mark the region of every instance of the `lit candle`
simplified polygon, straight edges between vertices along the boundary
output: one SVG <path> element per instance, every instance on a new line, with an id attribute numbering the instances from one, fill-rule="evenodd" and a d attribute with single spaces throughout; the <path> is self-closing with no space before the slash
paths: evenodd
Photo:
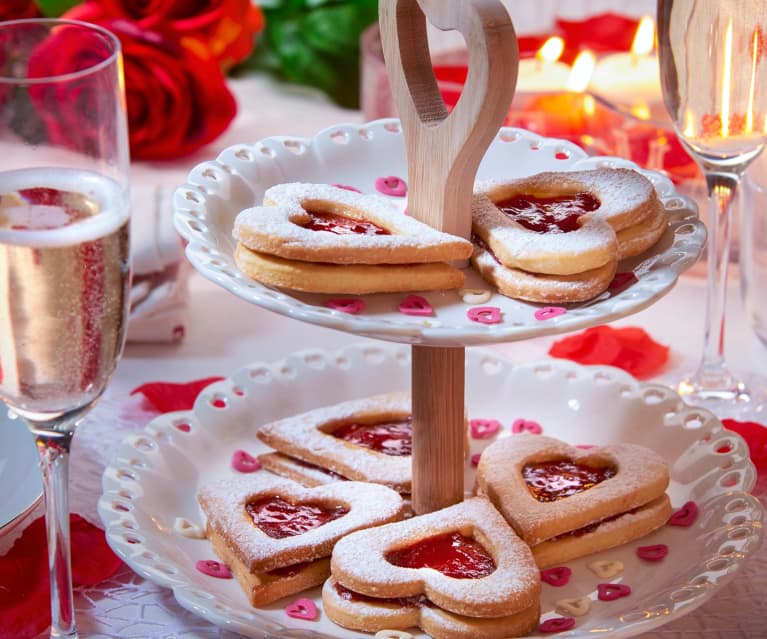
<path id="1" fill-rule="evenodd" d="M 558 61 L 564 49 L 564 42 L 561 37 L 553 36 L 546 41 L 539 50 L 534 58 L 520 60 L 516 90 L 520 92 L 535 92 L 560 91 L 565 89 L 570 71 L 567 65 Z"/>
<path id="2" fill-rule="evenodd" d="M 652 19 L 646 16 L 639 23 L 630 53 L 622 53 L 606 56 L 597 62 L 590 88 L 593 93 L 632 112 L 638 117 L 648 117 L 656 112 L 662 105 L 659 68 L 657 56 L 652 54 L 654 46 L 654 25 Z"/>

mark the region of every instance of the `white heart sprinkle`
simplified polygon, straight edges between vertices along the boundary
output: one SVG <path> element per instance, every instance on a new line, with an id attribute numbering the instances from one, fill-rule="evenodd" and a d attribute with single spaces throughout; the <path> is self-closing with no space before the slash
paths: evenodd
<path id="1" fill-rule="evenodd" d="M 558 614 L 569 615 L 577 617 L 586 615 L 589 611 L 591 607 L 591 599 L 588 597 L 581 597 L 562 599 L 555 602 L 555 609 Z"/>
<path id="2" fill-rule="evenodd" d="M 413 639 L 413 635 L 407 632 L 399 630 L 388 630 L 384 629 L 377 632 L 374 636 L 375 639 Z"/>
<path id="3" fill-rule="evenodd" d="M 465 289 L 460 289 L 459 294 L 464 302 L 468 304 L 482 304 L 486 302 L 490 299 L 492 294 L 491 291 L 483 289 L 477 289 L 463 288 Z"/>
<path id="4" fill-rule="evenodd" d="M 206 536 L 204 531 L 201 527 L 182 517 L 177 517 L 174 521 L 173 528 L 176 533 L 185 537 L 193 539 L 204 539 Z"/>
<path id="5" fill-rule="evenodd" d="M 588 564 L 589 569 L 600 578 L 609 579 L 621 573 L 624 569 L 624 565 L 619 560 L 597 560 Z"/>

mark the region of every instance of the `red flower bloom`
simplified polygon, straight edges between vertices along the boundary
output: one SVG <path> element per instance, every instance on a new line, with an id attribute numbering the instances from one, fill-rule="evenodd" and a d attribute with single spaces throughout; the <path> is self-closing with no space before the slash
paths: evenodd
<path id="1" fill-rule="evenodd" d="M 203 42 L 224 71 L 247 57 L 252 50 L 255 36 L 260 32 L 264 25 L 263 13 L 249 0 L 90 0 L 75 7 L 67 13 L 66 17 L 95 22 L 111 19 L 125 19 L 135 23 L 142 30 L 159 31 L 171 38 L 184 42 L 189 38 Z"/>
<path id="2" fill-rule="evenodd" d="M 0 5 L 0 21 L 9 20 L 40 17 L 40 12 L 34 0 L 4 0 Z"/>
<path id="3" fill-rule="evenodd" d="M 597 326 L 554 342 L 550 348 L 549 354 L 554 357 L 569 359 L 583 365 L 611 365 L 622 369 L 639 379 L 645 379 L 652 376 L 667 362 L 669 348 L 656 342 L 642 329 L 637 327 L 613 328 L 606 326 Z"/>

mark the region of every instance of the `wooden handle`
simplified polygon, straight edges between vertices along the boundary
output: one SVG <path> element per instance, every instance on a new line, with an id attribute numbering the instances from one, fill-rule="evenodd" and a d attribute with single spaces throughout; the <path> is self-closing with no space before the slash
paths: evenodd
<path id="1" fill-rule="evenodd" d="M 469 239 L 471 226 L 470 210 L 474 179 L 481 159 L 507 114 L 516 86 L 518 55 L 516 35 L 506 9 L 499 0 L 381 0 L 379 7 L 382 44 L 393 95 L 399 114 L 405 139 L 408 168 L 408 213 L 435 228 Z M 426 17 L 440 30 L 458 29 L 467 43 L 469 64 L 467 79 L 460 99 L 450 115 L 439 92 L 429 53 L 426 26 Z"/>
<path id="2" fill-rule="evenodd" d="M 406 147 L 408 172 L 408 213 L 437 229 L 469 239 L 471 230 L 471 203 L 476 172 L 484 153 L 502 124 L 513 97 L 518 67 L 518 51 L 515 33 L 507 12 L 499 0 L 381 0 L 379 4 L 382 43 L 393 94 L 399 113 Z M 415 513 L 431 512 L 463 500 L 466 433 L 464 399 L 465 349 L 412 346 L 413 473 L 412 500 Z M 456 29 L 461 32 L 468 46 L 469 60 L 468 76 L 461 98 L 450 115 L 439 93 L 430 58 L 426 27 L 426 17 L 440 30 Z"/>

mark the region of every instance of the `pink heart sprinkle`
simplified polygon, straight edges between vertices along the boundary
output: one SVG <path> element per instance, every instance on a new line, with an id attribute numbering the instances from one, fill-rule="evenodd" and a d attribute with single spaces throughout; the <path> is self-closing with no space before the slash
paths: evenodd
<path id="1" fill-rule="evenodd" d="M 300 598 L 286 607 L 285 611 L 288 616 L 293 618 L 313 621 L 317 619 L 318 615 L 318 611 L 315 603 L 311 599 L 305 598 Z"/>
<path id="2" fill-rule="evenodd" d="M 349 185 L 347 185 L 335 183 L 336 184 L 332 184 L 332 186 L 338 188 L 354 192 L 361 193 L 360 189 L 357 188 Z"/>
<path id="3" fill-rule="evenodd" d="M 497 307 L 478 307 L 471 307 L 467 312 L 468 319 L 483 324 L 496 324 L 501 322 L 501 310 Z"/>
<path id="4" fill-rule="evenodd" d="M 195 564 L 195 568 L 200 572 L 208 576 L 221 579 L 232 579 L 232 574 L 229 568 L 224 564 L 214 560 L 198 560 Z"/>
<path id="5" fill-rule="evenodd" d="M 475 453 L 477 454 L 473 454 L 470 458 L 470 462 L 472 466 L 478 466 L 481 457 L 481 453 Z"/>
<path id="6" fill-rule="evenodd" d="M 631 587 L 625 584 L 602 583 L 597 585 L 598 599 L 601 601 L 611 601 L 631 595 Z"/>
<path id="7" fill-rule="evenodd" d="M 571 617 L 554 617 L 547 620 L 540 624 L 539 631 L 543 633 L 556 633 L 572 629 L 575 625 L 575 619 Z"/>
<path id="8" fill-rule="evenodd" d="M 513 434 L 517 434 L 525 432 L 536 435 L 542 434 L 543 430 L 540 424 L 533 420 L 520 419 L 514 421 L 511 426 L 511 431 Z"/>
<path id="9" fill-rule="evenodd" d="M 497 433 L 501 426 L 500 421 L 493 419 L 484 419 L 478 418 L 470 420 L 470 433 L 472 438 L 477 439 L 483 439 L 488 438 Z"/>
<path id="10" fill-rule="evenodd" d="M 691 526 L 697 519 L 699 512 L 697 505 L 694 501 L 687 501 L 681 508 L 671 515 L 668 521 L 668 525 L 687 527 Z"/>
<path id="11" fill-rule="evenodd" d="M 566 566 L 557 567 L 551 568 L 541 571 L 541 580 L 550 585 L 556 587 L 560 587 L 564 586 L 568 583 L 572 573 L 572 570 Z"/>
<path id="12" fill-rule="evenodd" d="M 638 557 L 644 560 L 651 561 L 659 561 L 666 557 L 668 553 L 668 546 L 664 544 L 657 544 L 646 546 L 638 547 L 636 551 Z"/>
<path id="13" fill-rule="evenodd" d="M 332 309 L 351 314 L 357 314 L 361 312 L 365 309 L 365 304 L 364 300 L 356 298 L 349 299 L 339 298 L 330 299 L 325 302 L 325 306 Z"/>
<path id="14" fill-rule="evenodd" d="M 406 296 L 400 304 L 399 307 L 400 312 L 407 315 L 420 316 L 429 316 L 433 315 L 433 308 L 426 299 L 420 296 L 411 294 Z"/>
<path id="15" fill-rule="evenodd" d="M 257 471 L 261 468 L 261 465 L 257 458 L 254 457 L 244 450 L 238 449 L 232 454 L 231 465 L 234 470 L 241 473 L 251 473 Z"/>
<path id="16" fill-rule="evenodd" d="M 398 197 L 404 197 L 407 192 L 407 187 L 405 181 L 398 177 L 394 176 L 379 177 L 375 181 L 375 188 L 381 193 L 387 195 Z"/>
<path id="17" fill-rule="evenodd" d="M 534 315 L 535 319 L 540 320 L 546 320 L 551 319 L 564 314 L 567 312 L 567 308 L 561 307 L 550 306 L 541 308 L 535 311 Z"/>
<path id="18" fill-rule="evenodd" d="M 608 289 L 613 290 L 621 289 L 625 287 L 630 284 L 632 284 L 638 280 L 634 273 L 630 271 L 628 272 L 620 272 L 616 273 L 613 279 L 609 285 L 608 284 Z"/>

